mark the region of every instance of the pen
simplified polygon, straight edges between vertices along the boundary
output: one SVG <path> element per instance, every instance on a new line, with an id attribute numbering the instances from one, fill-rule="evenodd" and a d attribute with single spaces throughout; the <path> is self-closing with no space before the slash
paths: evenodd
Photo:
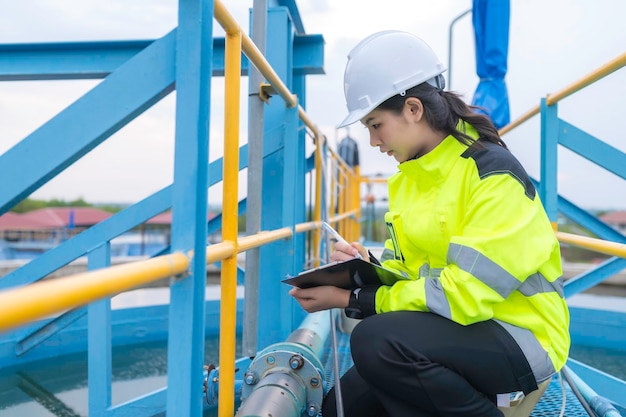
<path id="1" fill-rule="evenodd" d="M 339 242 L 341 242 L 351 246 L 332 226 L 326 222 L 322 222 L 322 225 L 325 230 L 329 233 Z M 356 256 L 356 258 L 361 259 L 362 259 L 362 257 L 358 251 Z"/>

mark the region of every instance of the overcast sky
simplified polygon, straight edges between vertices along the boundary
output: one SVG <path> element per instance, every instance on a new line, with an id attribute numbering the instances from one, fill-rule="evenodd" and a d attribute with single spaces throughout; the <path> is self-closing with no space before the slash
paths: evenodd
<path id="1" fill-rule="evenodd" d="M 623 20 L 626 15 L 626 2 L 618 0 L 511 0 L 511 22 L 507 82 L 513 120 L 539 103 L 541 97 L 560 90 L 626 51 L 626 31 Z M 306 108 L 310 117 L 334 144 L 348 133 L 345 129 L 337 132 L 333 127 L 346 116 L 342 80 L 347 54 L 360 39 L 378 30 L 397 29 L 413 32 L 429 43 L 444 63 L 448 65 L 448 27 L 453 18 L 471 7 L 471 0 L 386 0 L 384 4 L 359 0 L 297 0 L 306 32 L 324 35 L 326 75 L 309 76 Z M 91 202 L 136 202 L 172 182 L 175 93 L 171 94 L 32 195 L 36 198 L 86 199 Z M 176 27 L 177 0 L 110 0 L 106 1 L 22 0 L 3 4 L 0 19 L 0 43 L 18 43 L 91 40 L 157 39 Z M 0 82 L 0 153 L 4 152 L 98 83 L 93 81 Z M 626 83 L 626 69 L 559 103 L 559 116 L 621 150 L 626 151 L 622 124 Z M 626 209 L 626 182 L 608 173 L 562 148 L 559 152 L 559 190 L 567 198 L 583 207 Z M 455 26 L 452 74 L 446 73 L 447 82 L 469 102 L 478 82 L 474 68 L 474 51 L 471 18 L 469 14 Z M 539 116 L 533 120 L 503 137 L 533 177 L 539 178 Z M 362 173 L 393 173 L 396 169 L 396 161 L 369 148 L 366 129 L 355 124 L 348 132 L 361 143 Z M 214 83 L 211 123 L 212 143 L 210 160 L 221 156 L 223 83 L 217 78 Z M 223 2 L 244 28 L 248 28 L 248 14 L 253 0 Z M 242 116 L 242 143 L 246 142 L 245 112 Z M 211 201 L 219 199 L 222 191 L 210 189 Z M 223 33 L 215 22 L 217 36 Z M 244 80 L 241 91 L 248 91 Z"/>

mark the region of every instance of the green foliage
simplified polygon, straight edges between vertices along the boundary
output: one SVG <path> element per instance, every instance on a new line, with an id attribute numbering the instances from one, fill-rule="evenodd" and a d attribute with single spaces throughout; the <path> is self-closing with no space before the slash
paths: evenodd
<path id="1" fill-rule="evenodd" d="M 27 198 L 26 199 L 17 204 L 11 211 L 17 213 L 23 213 L 35 210 L 52 207 L 96 207 L 100 209 L 114 213 L 120 211 L 122 207 L 111 205 L 96 205 L 86 202 L 82 197 L 75 200 L 68 201 L 56 199 L 46 200 L 42 200 Z"/>

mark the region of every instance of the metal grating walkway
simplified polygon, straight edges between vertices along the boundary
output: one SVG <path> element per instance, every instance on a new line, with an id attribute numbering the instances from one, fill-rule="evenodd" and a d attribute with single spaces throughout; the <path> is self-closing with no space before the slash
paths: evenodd
<path id="1" fill-rule="evenodd" d="M 562 393 L 563 389 L 559 378 L 555 375 L 542 398 L 531 414 L 531 417 L 554 417 L 560 415 L 562 404 Z M 337 336 L 337 347 L 339 355 L 339 364 L 341 376 L 353 365 L 349 347 L 349 335 L 338 331 Z M 566 406 L 564 416 L 571 417 L 589 417 L 575 396 L 567 384 L 565 382 Z M 323 365 L 326 373 L 326 392 L 332 388 L 335 382 L 333 366 L 334 362 L 330 340 L 330 337 L 321 359 Z"/>

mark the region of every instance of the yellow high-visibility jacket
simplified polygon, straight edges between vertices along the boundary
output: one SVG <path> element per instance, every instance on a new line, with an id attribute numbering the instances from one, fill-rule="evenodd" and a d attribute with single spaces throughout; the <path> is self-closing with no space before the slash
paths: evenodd
<path id="1" fill-rule="evenodd" d="M 394 270 L 407 278 L 377 288 L 369 295 L 376 313 L 404 310 L 432 312 L 464 325 L 492 319 L 501 324 L 516 340 L 528 359 L 538 381 L 545 380 L 564 365 L 569 351 L 569 314 L 563 295 L 562 271 L 559 244 L 532 182 L 519 162 L 509 151 L 493 143 L 480 140 L 468 147 L 449 135 L 435 149 L 423 156 L 400 164 L 399 171 L 388 180 L 390 208 L 385 218 L 391 238 L 387 240 L 381 261 L 383 267 Z M 476 131 L 465 123 L 466 133 L 476 138 Z"/>

